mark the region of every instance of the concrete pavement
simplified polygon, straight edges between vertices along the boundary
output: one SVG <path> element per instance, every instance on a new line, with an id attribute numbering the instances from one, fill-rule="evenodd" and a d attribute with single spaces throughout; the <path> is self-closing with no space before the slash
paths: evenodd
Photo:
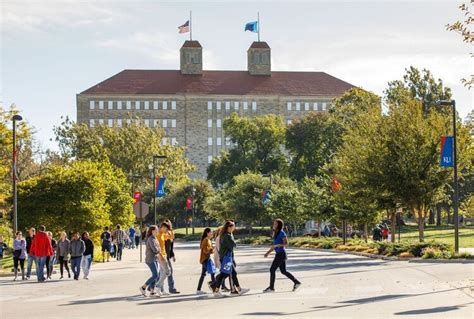
<path id="1" fill-rule="evenodd" d="M 11 278 L 0 278 L 0 317 L 6 319 L 19 317 L 76 318 L 229 318 L 354 318 L 358 317 L 373 318 L 473 318 L 474 309 L 473 302 L 474 264 L 440 264 L 410 263 L 403 261 L 387 261 L 337 253 L 289 249 L 288 269 L 304 284 L 297 292 L 291 292 L 292 283 L 277 272 L 276 293 L 263 294 L 261 290 L 268 286 L 269 275 L 268 270 L 272 260 L 263 258 L 264 248 L 238 246 L 236 257 L 238 274 L 242 287 L 251 288 L 250 292 L 244 296 L 215 299 L 212 295 L 196 296 L 195 291 L 200 272 L 198 243 L 176 243 L 175 282 L 182 294 L 157 298 L 145 298 L 139 295 L 138 287 L 149 277 L 149 271 L 145 264 L 139 264 L 138 250 L 124 250 L 124 261 L 94 264 L 89 281 L 58 280 L 59 275 L 42 285 L 32 281 L 24 282 L 13 282 Z"/>

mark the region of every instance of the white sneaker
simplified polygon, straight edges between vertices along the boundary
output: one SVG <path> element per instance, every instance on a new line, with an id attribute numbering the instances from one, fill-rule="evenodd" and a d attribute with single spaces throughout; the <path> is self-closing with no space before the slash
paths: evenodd
<path id="1" fill-rule="evenodd" d="M 141 294 L 145 297 L 147 297 L 146 288 L 143 288 L 141 285 L 139 288 Z"/>
<path id="2" fill-rule="evenodd" d="M 221 298 L 225 296 L 220 292 L 218 291 L 213 293 L 214 297 L 219 298 Z"/>
<path id="3" fill-rule="evenodd" d="M 245 288 L 242 288 L 241 290 L 240 288 L 239 295 L 242 295 L 250 291 L 250 289 Z"/>
<path id="4" fill-rule="evenodd" d="M 162 296 L 169 296 L 170 294 L 170 293 L 165 291 L 161 291 L 160 294 Z"/>
<path id="5" fill-rule="evenodd" d="M 201 290 L 197 290 L 196 293 L 196 295 L 207 295 L 207 293 Z"/>

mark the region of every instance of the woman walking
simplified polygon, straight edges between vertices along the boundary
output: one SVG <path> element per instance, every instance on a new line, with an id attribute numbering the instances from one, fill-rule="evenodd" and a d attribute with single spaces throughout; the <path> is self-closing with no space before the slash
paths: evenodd
<path id="1" fill-rule="evenodd" d="M 281 273 L 291 280 L 293 281 L 293 291 L 296 291 L 302 284 L 290 273 L 286 269 L 286 261 L 287 257 L 286 253 L 285 248 L 288 244 L 288 239 L 286 234 L 283 230 L 284 222 L 280 219 L 276 219 L 273 224 L 273 243 L 271 247 L 264 256 L 266 259 L 272 251 L 275 251 L 275 256 L 272 264 L 270 270 L 270 286 L 263 291 L 264 293 L 273 292 L 275 291 L 274 287 L 276 275 L 276 271 L 279 267 Z"/>
<path id="2" fill-rule="evenodd" d="M 87 280 L 89 279 L 88 277 L 90 272 L 93 258 L 94 254 L 94 245 L 90 237 L 88 232 L 84 232 L 82 235 L 82 241 L 84 242 L 85 246 L 81 263 L 81 267 L 83 270 L 84 275 L 83 278 Z"/>
<path id="3" fill-rule="evenodd" d="M 15 274 L 14 281 L 18 280 L 17 279 L 18 271 L 18 265 L 21 268 L 22 280 L 25 280 L 25 274 L 24 265 L 25 259 L 27 255 L 26 250 L 26 240 L 22 237 L 22 232 L 18 231 L 17 233 L 16 231 L 16 236 L 13 243 L 13 247 L 14 251 L 13 250 L 14 270 L 14 276 Z"/>
<path id="4" fill-rule="evenodd" d="M 80 236 L 78 232 L 74 233 L 74 234 L 70 243 L 71 266 L 74 276 L 74 280 L 79 280 L 80 272 L 80 268 L 83 254 L 85 250 L 85 243 L 80 238 Z"/>
<path id="5" fill-rule="evenodd" d="M 68 278 L 71 278 L 70 269 L 69 271 L 68 263 L 70 255 L 69 256 L 70 246 L 70 242 L 67 237 L 66 232 L 64 232 L 64 231 L 60 233 L 60 238 L 57 244 L 57 257 L 60 264 L 60 279 L 63 279 L 64 269 L 65 268 L 68 274 Z"/>
<path id="6" fill-rule="evenodd" d="M 146 297 L 148 292 L 150 296 L 160 296 L 162 292 L 154 290 L 158 279 L 160 266 L 159 265 L 159 260 L 161 252 L 160 249 L 160 245 L 157 238 L 158 234 L 158 227 L 155 225 L 153 225 L 148 228 L 146 236 L 147 237 L 146 241 L 145 262 L 150 269 L 151 273 L 151 277 L 139 288 L 142 295 Z"/>
<path id="7" fill-rule="evenodd" d="M 48 231 L 47 233 L 49 240 L 50 238 L 52 249 L 53 249 L 52 254 L 53 255 L 47 256 L 46 260 L 47 274 L 47 278 L 51 280 L 51 277 L 54 265 L 56 262 L 56 254 L 57 244 L 52 235 L 52 232 Z"/>
<path id="8" fill-rule="evenodd" d="M 214 262 L 212 256 L 214 249 L 212 243 L 213 233 L 210 228 L 205 228 L 205 229 L 201 238 L 200 249 L 201 249 L 200 258 L 200 262 L 202 266 L 202 270 L 201 275 L 199 280 L 196 295 L 207 294 L 201 290 L 203 282 L 207 272 L 212 269 L 212 265 L 215 268 Z M 212 283 L 214 283 L 215 279 L 214 272 L 210 272 Z"/>

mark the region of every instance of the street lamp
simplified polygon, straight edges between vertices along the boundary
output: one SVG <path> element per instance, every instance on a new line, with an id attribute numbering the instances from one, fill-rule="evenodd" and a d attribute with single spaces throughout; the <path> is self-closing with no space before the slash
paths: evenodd
<path id="1" fill-rule="evenodd" d="M 437 105 L 442 106 L 451 106 L 452 110 L 453 140 L 453 157 L 454 193 L 453 198 L 454 220 L 454 229 L 455 253 L 458 254 L 459 252 L 459 229 L 458 206 L 458 187 L 457 164 L 457 142 L 456 119 L 456 105 L 455 100 L 441 100 L 437 102 Z"/>
<path id="2" fill-rule="evenodd" d="M 149 166 L 150 170 L 152 170 L 152 174 L 153 192 L 153 206 L 154 218 L 154 222 L 155 226 L 157 224 L 156 207 L 156 162 L 157 158 L 161 162 L 168 157 L 164 155 L 153 155 L 153 164 Z"/>
<path id="3" fill-rule="evenodd" d="M 192 192 L 192 218 L 191 222 L 192 232 L 193 236 L 195 233 L 194 221 L 195 211 L 195 205 L 194 201 L 196 190 L 196 189 L 193 185 Z"/>
<path id="4" fill-rule="evenodd" d="M 13 225 L 13 230 L 14 236 L 18 230 L 17 211 L 17 160 L 16 137 L 16 123 L 23 120 L 22 116 L 17 114 L 12 117 L 12 120 L 13 145 L 12 150 L 12 177 L 13 199 L 13 216 L 14 220 Z"/>

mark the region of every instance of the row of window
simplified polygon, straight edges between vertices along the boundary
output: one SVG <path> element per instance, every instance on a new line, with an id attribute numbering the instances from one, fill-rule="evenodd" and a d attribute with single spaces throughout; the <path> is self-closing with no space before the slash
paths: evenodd
<path id="1" fill-rule="evenodd" d="M 172 110 L 176 110 L 176 101 L 171 101 L 171 104 L 167 101 L 114 101 L 108 100 L 110 101 L 106 101 L 98 100 L 100 101 L 89 100 L 89 106 L 90 110 L 99 109 L 103 109 L 107 108 L 107 109 L 111 110 L 115 109 L 120 110 L 124 109 L 129 110 L 133 109 L 138 110 L 142 109 L 147 110 L 151 109 L 156 110 L 163 109 L 161 110 L 166 110 L 170 107 Z"/>
<path id="2" fill-rule="evenodd" d="M 215 127 L 220 128 L 222 127 L 222 121 L 221 119 L 217 119 L 215 122 Z M 212 119 L 208 119 L 208 128 L 212 128 L 214 125 L 214 121 Z"/>
<path id="3" fill-rule="evenodd" d="M 303 103 L 297 102 L 293 103 L 288 101 L 287 106 L 287 110 L 290 111 L 294 111 L 292 110 L 299 111 L 303 110 L 308 111 L 312 110 L 315 111 L 326 111 L 327 109 L 327 103 L 325 102 L 316 102 L 312 103 L 308 102 Z"/>
<path id="4" fill-rule="evenodd" d="M 214 145 L 214 139 L 215 141 L 215 145 L 220 146 L 222 145 L 222 138 L 220 137 L 215 138 L 215 139 L 212 137 L 208 137 L 208 146 L 210 146 Z M 227 146 L 231 146 L 231 141 L 229 137 L 225 137 L 227 138 L 224 138 L 225 144 Z"/>
<path id="5" fill-rule="evenodd" d="M 110 127 L 122 127 L 123 122 L 124 123 L 130 124 L 135 120 L 129 119 L 124 120 L 120 119 L 89 119 L 89 126 L 94 128 L 95 124 L 102 125 L 106 124 Z M 176 128 L 176 119 L 143 119 L 145 126 L 149 127 Z M 113 124 L 115 120 L 115 125 Z"/>
<path id="6" fill-rule="evenodd" d="M 173 146 L 176 146 L 178 144 L 177 141 L 176 137 L 163 137 L 162 140 L 161 144 L 163 145 L 167 145 L 169 144 Z"/>
<path id="7" fill-rule="evenodd" d="M 208 101 L 208 110 L 211 111 L 215 108 L 218 111 L 223 109 L 221 108 L 225 108 L 226 111 L 230 111 L 232 109 L 236 111 L 238 111 L 241 106 L 244 111 L 248 111 L 250 107 L 253 112 L 257 112 L 257 102 L 254 101 L 250 103 L 246 101 L 244 102 L 240 102 L 236 101 L 232 103 L 230 101 L 222 102 L 218 101 L 216 102 Z"/>

